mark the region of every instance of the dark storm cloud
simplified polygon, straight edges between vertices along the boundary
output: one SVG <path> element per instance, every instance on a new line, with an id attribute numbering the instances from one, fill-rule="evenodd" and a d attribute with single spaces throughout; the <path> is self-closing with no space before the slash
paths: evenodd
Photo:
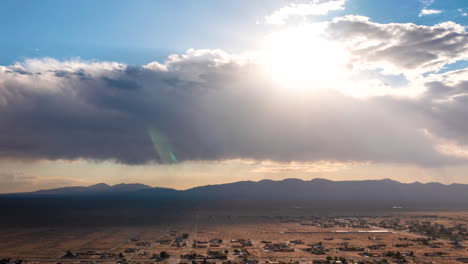
<path id="1" fill-rule="evenodd" d="M 101 78 L 108 84 L 108 86 L 117 88 L 121 89 L 125 89 L 132 90 L 137 89 L 141 86 L 135 81 L 126 79 L 113 79 L 106 77 Z"/>
<path id="2" fill-rule="evenodd" d="M 428 80 L 425 84 L 427 89 L 423 96 L 422 100 L 425 104 L 419 108 L 424 109 L 426 115 L 435 121 L 436 126 L 433 127 L 433 131 L 439 135 L 454 140 L 463 145 L 468 145 L 468 123 L 464 121 L 468 115 L 468 69 L 462 69 L 440 74 L 436 74 L 429 76 Z"/>
<path id="3" fill-rule="evenodd" d="M 91 63 L 76 61 L 60 62 L 53 60 L 30 60 L 18 65 L 0 68 L 0 157 L 23 159 L 71 159 L 113 160 L 129 164 L 137 164 L 162 160 L 160 148 L 169 149 L 178 160 L 212 160 L 238 158 L 267 159 L 281 161 L 345 160 L 412 163 L 430 166 L 459 162 L 458 159 L 437 152 L 433 141 L 422 133 L 424 128 L 452 126 L 438 121 L 446 116 L 436 116 L 427 112 L 429 99 L 403 101 L 384 96 L 363 100 L 343 95 L 337 91 L 325 89 L 299 96 L 285 90 L 274 83 L 256 65 L 239 61 L 220 51 L 203 51 L 191 50 L 187 54 L 171 56 L 164 65 L 153 63 L 140 67 L 131 67 L 115 63 Z M 11 67 L 23 70 L 11 73 Z M 42 74 L 22 74 L 26 72 Z"/>

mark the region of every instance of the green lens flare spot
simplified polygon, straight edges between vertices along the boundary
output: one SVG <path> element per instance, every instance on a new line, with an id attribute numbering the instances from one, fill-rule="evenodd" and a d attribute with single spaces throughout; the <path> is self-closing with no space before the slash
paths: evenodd
<path id="1" fill-rule="evenodd" d="M 161 163 L 167 164 L 168 163 L 174 163 L 178 162 L 178 161 L 174 153 L 172 152 L 170 144 L 168 138 L 162 133 L 156 129 L 154 128 L 148 128 L 148 133 L 152 142 L 154 148 L 160 159 Z"/>
<path id="2" fill-rule="evenodd" d="M 177 162 L 177 159 L 175 155 L 171 152 L 170 151 L 170 156 L 173 162 Z"/>

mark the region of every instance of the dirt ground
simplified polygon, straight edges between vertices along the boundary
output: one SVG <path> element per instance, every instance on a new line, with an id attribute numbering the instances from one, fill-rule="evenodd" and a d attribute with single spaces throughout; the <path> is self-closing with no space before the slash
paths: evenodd
<path id="1" fill-rule="evenodd" d="M 24 259 L 28 263 L 114 263 L 125 260 L 132 263 L 155 263 L 154 256 L 165 250 L 171 257 L 159 262 L 168 264 L 191 263 L 192 260 L 182 259 L 181 255 L 194 253 L 206 256 L 208 250 L 227 252 L 227 259 L 239 263 L 245 258 L 259 261 L 259 263 L 284 261 L 289 262 L 312 263 L 313 260 L 325 260 L 326 256 L 346 258 L 353 262 L 367 261 L 371 263 L 385 258 L 390 262 L 397 262 L 390 257 L 363 257 L 361 253 L 384 254 L 389 251 L 413 254 L 405 260 L 411 263 L 463 263 L 456 259 L 468 257 L 467 241 L 460 242 L 466 249 L 455 248 L 448 240 L 437 239 L 438 249 L 412 240 L 426 237 L 418 234 L 376 227 L 360 228 L 332 226 L 326 227 L 307 225 L 310 220 L 306 217 L 285 217 L 212 215 L 201 214 L 185 223 L 169 224 L 138 227 L 123 227 L 49 228 L 0 228 L 0 258 Z M 366 222 L 376 222 L 382 219 L 398 218 L 402 221 L 430 221 L 448 226 L 456 224 L 468 224 L 468 212 L 407 212 L 402 214 L 377 218 L 361 217 Z M 293 252 L 273 252 L 265 249 L 264 241 L 288 244 Z M 321 242 L 327 250 L 325 255 L 315 255 L 303 250 Z M 234 254 L 235 248 L 247 250 L 248 256 L 241 258 Z M 186 244 L 177 247 L 175 241 L 181 234 L 187 234 L 188 238 L 181 240 Z M 251 240 L 252 246 L 243 247 L 236 241 L 240 239 Z M 207 242 L 205 248 L 193 248 L 194 240 Z M 446 255 L 439 257 L 430 257 L 423 254 L 443 251 Z M 363 251 L 344 251 L 339 249 L 345 247 L 363 248 Z M 386 244 L 381 249 L 368 249 L 369 245 Z M 208 241 L 221 238 L 222 243 L 216 246 Z M 73 253 L 75 257 L 63 258 L 68 249 Z M 300 240 L 304 244 L 292 244 L 292 240 Z M 394 245 L 408 243 L 408 247 L 398 247 Z M 216 259 L 215 262 L 220 263 L 227 260 Z"/>

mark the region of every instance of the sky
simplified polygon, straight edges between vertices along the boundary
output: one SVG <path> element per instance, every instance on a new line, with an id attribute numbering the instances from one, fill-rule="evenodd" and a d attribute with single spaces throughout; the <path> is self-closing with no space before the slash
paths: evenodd
<path id="1" fill-rule="evenodd" d="M 248 180 L 299 178 L 303 179 L 360 180 L 389 178 L 403 182 L 467 183 L 468 161 L 468 66 L 468 0 L 324 0 L 290 1 L 285 0 L 217 1 L 84 0 L 80 1 L 35 0 L 2 0 L 0 4 L 0 174 L 0 193 L 19 192 L 76 185 L 135 183 L 182 189 L 203 185 Z"/>

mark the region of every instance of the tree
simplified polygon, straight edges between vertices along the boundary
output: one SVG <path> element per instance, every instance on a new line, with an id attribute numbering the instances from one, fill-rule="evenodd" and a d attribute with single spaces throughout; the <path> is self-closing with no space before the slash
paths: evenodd
<path id="1" fill-rule="evenodd" d="M 398 251 L 396 252 L 394 257 L 397 259 L 402 259 L 403 258 L 402 254 Z"/>
<path id="2" fill-rule="evenodd" d="M 166 259 L 170 257 L 170 256 L 166 251 L 162 251 L 160 254 L 160 258 L 162 259 Z"/>
<path id="3" fill-rule="evenodd" d="M 63 256 L 66 258 L 72 258 L 76 256 L 72 253 L 72 251 L 71 250 L 67 250 L 65 255 Z"/>

